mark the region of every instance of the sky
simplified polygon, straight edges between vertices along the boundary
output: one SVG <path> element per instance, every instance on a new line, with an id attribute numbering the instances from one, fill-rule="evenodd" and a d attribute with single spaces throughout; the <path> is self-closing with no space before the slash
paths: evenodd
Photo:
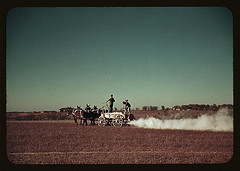
<path id="1" fill-rule="evenodd" d="M 83 108 L 87 104 L 96 105 L 101 108 L 109 98 L 112 93 L 116 101 L 114 107 L 122 108 L 122 101 L 128 99 L 133 108 L 141 108 L 146 105 L 171 107 L 186 104 L 233 104 L 233 18 L 230 10 L 223 7 L 21 7 L 11 9 L 8 13 L 6 23 L 7 52 L 6 61 L 7 72 L 6 77 L 7 103 L 7 111 L 32 111 L 55 110 L 68 106 L 75 107 L 80 104 Z"/>

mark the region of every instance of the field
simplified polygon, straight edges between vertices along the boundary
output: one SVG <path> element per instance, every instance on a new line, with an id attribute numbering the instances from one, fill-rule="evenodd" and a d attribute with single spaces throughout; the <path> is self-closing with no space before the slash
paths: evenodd
<path id="1" fill-rule="evenodd" d="M 149 129 L 138 128 L 130 126 L 116 127 L 110 126 L 100 127 L 96 125 L 80 126 L 76 126 L 72 120 L 66 120 L 64 121 L 7 121 L 7 138 L 7 154 L 9 161 L 15 164 L 196 164 L 223 163 L 227 162 L 232 158 L 233 152 L 233 132 L 196 131 L 184 130 L 171 130 Z"/>

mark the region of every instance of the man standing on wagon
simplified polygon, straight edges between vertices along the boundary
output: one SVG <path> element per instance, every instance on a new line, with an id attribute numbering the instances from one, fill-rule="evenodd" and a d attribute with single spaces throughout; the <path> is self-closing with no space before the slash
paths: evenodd
<path id="1" fill-rule="evenodd" d="M 125 112 L 126 118 L 129 118 L 130 116 L 131 110 L 131 106 L 127 99 L 124 101 L 123 102 L 124 106 L 125 104 Z"/>
<path id="2" fill-rule="evenodd" d="M 114 100 L 113 95 L 111 95 L 110 99 L 107 100 L 106 103 L 109 101 L 110 114 L 113 110 L 113 103 L 115 102 L 115 98 Z"/>

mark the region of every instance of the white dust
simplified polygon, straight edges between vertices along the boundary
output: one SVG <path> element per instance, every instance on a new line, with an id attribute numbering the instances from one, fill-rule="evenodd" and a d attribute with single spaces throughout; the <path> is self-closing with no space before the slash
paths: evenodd
<path id="1" fill-rule="evenodd" d="M 152 117 L 146 118 L 140 118 L 137 120 L 131 121 L 130 124 L 131 125 L 142 128 L 163 129 L 173 129 L 194 130 L 202 130 L 223 131 L 233 131 L 233 116 L 229 113 L 228 109 L 222 109 L 217 112 L 210 115 L 208 114 L 203 114 L 201 115 L 197 118 L 193 119 L 189 118 L 179 119 L 165 120 L 161 120 L 157 118 Z"/>

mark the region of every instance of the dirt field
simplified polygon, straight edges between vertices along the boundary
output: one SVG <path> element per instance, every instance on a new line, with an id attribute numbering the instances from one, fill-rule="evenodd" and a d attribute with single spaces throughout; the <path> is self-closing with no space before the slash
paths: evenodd
<path id="1" fill-rule="evenodd" d="M 92 125 L 86 126 L 78 126 L 74 125 L 74 121 L 7 121 L 7 154 L 8 158 L 12 163 L 19 164 L 179 164 L 198 163 L 202 164 L 215 163 L 223 163 L 227 162 L 232 158 L 233 152 L 233 132 L 194 131 L 178 130 L 163 130 L 138 128 L 129 126 L 117 127 L 109 126 L 101 127 Z"/>

